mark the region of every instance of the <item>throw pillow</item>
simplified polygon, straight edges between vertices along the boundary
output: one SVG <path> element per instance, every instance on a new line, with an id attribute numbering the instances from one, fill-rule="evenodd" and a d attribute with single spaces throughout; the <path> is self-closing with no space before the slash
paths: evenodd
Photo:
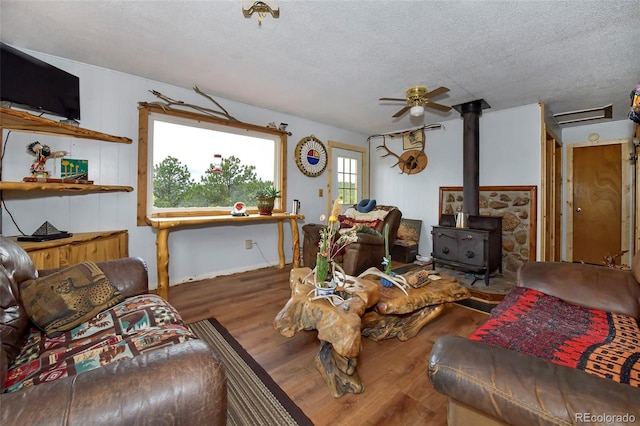
<path id="1" fill-rule="evenodd" d="M 340 234 L 343 234 L 353 230 L 357 233 L 363 233 L 373 235 L 379 238 L 384 238 L 384 236 L 376 230 L 364 225 L 360 224 L 358 224 L 351 228 L 340 228 L 339 231 Z"/>
<path id="2" fill-rule="evenodd" d="M 94 317 L 99 313 L 123 301 L 124 297 L 110 282 L 101 269 L 93 262 L 87 261 L 45 276 L 35 279 L 26 281 L 21 284 L 20 291 L 23 304 L 28 315 L 34 324 L 44 331 L 50 337 L 54 337 L 65 331 L 70 330 Z"/>
<path id="3" fill-rule="evenodd" d="M 357 225 L 361 225 L 366 226 L 372 229 L 376 229 L 381 221 L 380 219 L 364 220 L 360 220 L 349 217 L 345 215 L 338 215 L 338 219 L 340 223 L 340 228 L 342 229 L 347 228 L 351 228 Z"/>
<path id="4" fill-rule="evenodd" d="M 372 220 L 377 219 L 384 220 L 389 212 L 390 210 L 383 209 L 383 206 L 376 206 L 375 209 L 367 213 L 362 213 L 358 212 L 355 208 L 351 207 L 347 209 L 344 213 L 345 216 L 355 219 L 360 220 Z"/>

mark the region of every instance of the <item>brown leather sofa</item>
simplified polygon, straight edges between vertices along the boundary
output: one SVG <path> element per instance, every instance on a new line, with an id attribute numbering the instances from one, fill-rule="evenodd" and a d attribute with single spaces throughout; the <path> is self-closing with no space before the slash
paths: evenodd
<path id="1" fill-rule="evenodd" d="M 358 233 L 358 240 L 346 246 L 342 255 L 334 259 L 348 275 L 356 276 L 373 266 L 383 270 L 382 261 L 385 254 L 384 238 L 375 235 L 364 233 Z M 320 230 L 326 225 L 316 224 L 307 224 L 302 227 L 304 237 L 303 244 L 303 258 L 304 266 L 314 269 L 316 262 L 316 256 L 319 250 Z M 385 225 L 389 225 L 389 249 L 397 238 L 397 232 L 402 219 L 402 213 L 397 207 L 377 205 L 374 209 L 389 209 L 388 213 L 375 229 L 379 233 L 384 235 Z"/>
<path id="2" fill-rule="evenodd" d="M 457 336 L 443 336 L 436 341 L 430 355 L 428 371 L 429 378 L 436 390 L 448 396 L 448 425 L 528 425 L 576 424 L 584 412 L 593 415 L 630 415 L 640 422 L 640 389 L 530 356 Z M 522 266 L 518 275 L 517 286 L 531 288 L 579 306 L 627 315 L 640 320 L 640 252 L 634 258 L 631 271 L 592 265 L 552 262 L 530 262 Z"/>
<path id="3" fill-rule="evenodd" d="M 204 341 L 194 340 L 167 346 L 89 371 L 49 382 L 26 387 L 14 392 L 0 394 L 0 424 L 7 425 L 170 425 L 225 424 L 227 400 L 225 371 L 216 353 Z M 30 321 L 21 302 L 20 283 L 36 278 L 38 273 L 28 255 L 13 241 L 0 235 L 0 389 L 4 389 L 8 368 L 21 349 L 30 326 Z M 97 263 L 109 280 L 126 298 L 148 292 L 146 264 L 137 257 Z"/>

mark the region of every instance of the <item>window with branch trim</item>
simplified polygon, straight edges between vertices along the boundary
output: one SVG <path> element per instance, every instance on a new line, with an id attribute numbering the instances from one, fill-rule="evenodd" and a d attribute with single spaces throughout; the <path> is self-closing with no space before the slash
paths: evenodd
<path id="1" fill-rule="evenodd" d="M 281 192 L 281 198 L 276 199 L 275 212 L 282 211 L 286 203 L 285 187 L 286 153 L 287 134 L 279 130 L 250 124 L 220 119 L 212 116 L 184 111 L 166 110 L 153 106 L 141 106 L 139 115 L 138 225 L 145 224 L 147 217 L 195 216 L 200 215 L 228 215 L 236 202 L 242 201 L 247 207 L 248 213 L 257 212 L 256 201 L 258 193 L 272 185 Z"/>

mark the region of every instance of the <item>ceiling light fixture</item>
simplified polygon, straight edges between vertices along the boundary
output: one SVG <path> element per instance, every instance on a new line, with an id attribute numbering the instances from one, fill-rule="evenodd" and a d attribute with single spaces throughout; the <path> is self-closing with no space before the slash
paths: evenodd
<path id="1" fill-rule="evenodd" d="M 243 8 L 243 14 L 245 18 L 250 18 L 254 13 L 258 13 L 258 22 L 260 27 L 264 17 L 268 12 L 274 18 L 279 18 L 279 8 L 272 9 L 269 5 L 262 1 L 256 1 L 250 8 L 246 9 Z"/>
<path id="2" fill-rule="evenodd" d="M 557 124 L 560 125 L 580 122 L 596 120 L 608 118 L 608 119 L 612 118 L 612 104 L 601 107 L 554 114 L 552 114 Z"/>
<path id="3" fill-rule="evenodd" d="M 417 106 L 412 106 L 410 109 L 410 115 L 413 116 L 420 116 L 424 114 L 424 107 L 421 105 L 415 105 Z"/>

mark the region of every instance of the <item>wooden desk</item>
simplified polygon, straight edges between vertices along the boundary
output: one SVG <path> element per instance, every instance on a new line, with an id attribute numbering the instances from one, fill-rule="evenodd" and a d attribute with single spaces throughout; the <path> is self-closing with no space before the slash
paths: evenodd
<path id="1" fill-rule="evenodd" d="M 302 215 L 298 215 L 282 213 L 275 213 L 271 216 L 254 214 L 247 216 L 240 216 L 236 217 L 229 215 L 182 217 L 158 218 L 146 218 L 149 224 L 158 230 L 156 240 L 158 284 L 157 294 L 168 301 L 169 295 L 169 258 L 168 235 L 171 230 L 192 226 L 244 225 L 257 224 L 267 222 L 277 222 L 278 228 L 278 241 L 279 263 L 278 268 L 282 269 L 285 265 L 283 221 L 289 220 L 291 226 L 293 251 L 293 268 L 299 267 L 299 235 L 297 221 L 306 218 Z"/>

